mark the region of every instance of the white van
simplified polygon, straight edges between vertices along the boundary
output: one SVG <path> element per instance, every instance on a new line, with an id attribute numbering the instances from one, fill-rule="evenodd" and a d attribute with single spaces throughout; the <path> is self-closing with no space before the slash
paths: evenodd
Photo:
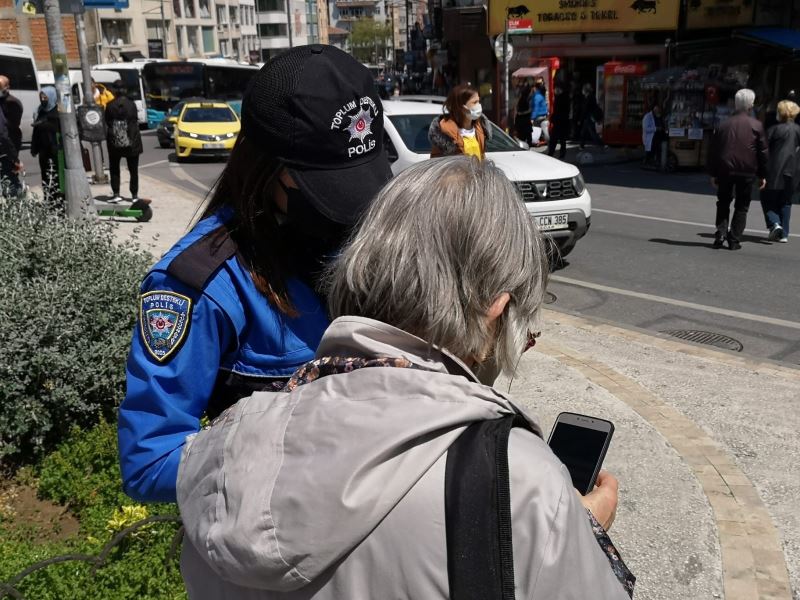
<path id="1" fill-rule="evenodd" d="M 2 43 L 0 47 L 0 74 L 7 76 L 10 82 L 11 94 L 20 100 L 23 106 L 23 113 L 21 123 L 22 138 L 24 142 L 30 143 L 32 134 L 32 120 L 40 104 L 39 97 L 39 83 L 32 51 L 28 46 Z"/>
<path id="2" fill-rule="evenodd" d="M 103 64 L 99 64 L 92 67 L 93 78 L 97 81 L 101 81 L 93 74 L 106 70 L 118 74 L 115 80 L 120 79 L 126 87 L 128 98 L 132 100 L 137 108 L 138 120 L 141 127 L 147 128 L 147 116 L 145 100 L 145 92 L 142 74 L 142 70 L 145 64 L 149 62 L 156 62 L 156 59 L 138 59 L 133 62 L 120 62 Z"/>

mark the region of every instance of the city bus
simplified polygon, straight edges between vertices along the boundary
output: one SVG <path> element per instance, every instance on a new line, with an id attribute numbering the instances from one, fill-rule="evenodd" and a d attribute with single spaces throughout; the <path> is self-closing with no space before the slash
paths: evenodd
<path id="1" fill-rule="evenodd" d="M 20 126 L 23 142 L 30 142 L 32 133 L 32 122 L 40 104 L 39 97 L 39 84 L 37 71 L 32 51 L 28 46 L 1 43 L 0 48 L 0 73 L 8 77 L 10 84 L 11 94 L 19 99 L 23 106 L 23 113 Z"/>
<path id="2" fill-rule="evenodd" d="M 119 78 L 123 83 L 127 91 L 127 96 L 136 104 L 138 120 L 141 127 L 147 128 L 149 124 L 147 117 L 147 108 L 145 102 L 145 88 L 142 73 L 143 67 L 157 59 L 136 59 L 132 62 L 118 62 L 102 64 L 92 66 L 92 71 L 107 70 L 113 71 L 119 74 Z"/>
<path id="3" fill-rule="evenodd" d="M 258 71 L 257 67 L 241 64 L 229 59 L 213 58 L 211 59 L 190 59 L 186 61 L 159 61 L 146 64 L 143 70 L 147 109 L 147 118 L 149 127 L 156 127 L 165 117 L 167 111 L 183 98 L 196 97 L 225 101 L 238 113 L 240 113 L 243 94 L 251 77 Z"/>

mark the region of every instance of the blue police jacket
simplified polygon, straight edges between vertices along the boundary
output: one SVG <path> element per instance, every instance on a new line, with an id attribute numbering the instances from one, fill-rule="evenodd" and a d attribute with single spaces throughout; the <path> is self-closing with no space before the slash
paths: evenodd
<path id="1" fill-rule="evenodd" d="M 287 283 L 289 296 L 300 317 L 292 318 L 278 312 L 258 290 L 223 226 L 230 213 L 224 210 L 201 221 L 154 266 L 142 283 L 138 322 L 135 328 L 127 364 L 127 394 L 119 410 L 118 425 L 119 452 L 124 491 L 138 501 L 175 501 L 178 466 L 185 438 L 199 430 L 201 416 L 217 414 L 235 401 L 256 391 L 279 385 L 300 366 L 311 359 L 330 320 L 317 295 L 301 281 L 291 278 Z"/>
<path id="2" fill-rule="evenodd" d="M 547 116 L 548 113 L 547 102 L 543 94 L 538 91 L 534 93 L 531 99 L 531 107 L 532 119 L 534 119 Z"/>

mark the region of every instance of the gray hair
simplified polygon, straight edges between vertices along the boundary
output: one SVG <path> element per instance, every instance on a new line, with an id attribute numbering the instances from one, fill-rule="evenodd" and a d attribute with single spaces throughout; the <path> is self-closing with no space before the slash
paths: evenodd
<path id="1" fill-rule="evenodd" d="M 327 273 L 325 285 L 331 316 L 354 315 L 380 320 L 415 335 L 462 358 L 478 357 L 493 345 L 498 367 L 511 375 L 526 342 L 529 329 L 536 323 L 549 272 L 543 241 L 516 190 L 500 169 L 489 162 L 466 156 L 455 156 L 421 162 L 404 171 L 383 188 L 364 216 L 360 226 Z M 504 292 L 510 293 L 511 301 L 491 331 L 484 320 L 491 304 Z"/>
<path id="2" fill-rule="evenodd" d="M 734 98 L 735 108 L 736 111 L 748 111 L 753 108 L 755 99 L 755 92 L 750 89 L 744 88 L 737 91 Z"/>

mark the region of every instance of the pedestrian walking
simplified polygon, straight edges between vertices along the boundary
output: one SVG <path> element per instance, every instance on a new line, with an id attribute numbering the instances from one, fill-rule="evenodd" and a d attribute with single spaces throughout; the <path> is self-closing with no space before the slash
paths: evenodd
<path id="1" fill-rule="evenodd" d="M 21 151 L 22 141 L 21 123 L 24 111 L 24 108 L 21 101 L 11 94 L 10 79 L 5 75 L 0 75 L 0 108 L 5 116 L 10 137 L 16 148 L 17 152 Z"/>
<path id="2" fill-rule="evenodd" d="M 58 154 L 60 146 L 60 124 L 57 106 L 57 96 L 55 88 L 47 85 L 40 93 L 40 106 L 37 111 L 33 125 L 31 145 L 31 155 L 38 158 L 42 182 L 42 186 L 46 193 L 53 193 L 61 190 L 58 162 Z"/>
<path id="3" fill-rule="evenodd" d="M 318 600 L 375 599 L 524 598 L 528 599 L 585 598 L 628 600 L 635 580 L 607 535 L 618 501 L 618 481 L 605 471 L 587 497 L 576 494 L 570 475 L 543 440 L 541 427 L 503 392 L 479 382 L 474 371 L 492 355 L 507 375 L 514 371 L 542 303 L 547 275 L 547 260 L 542 239 L 513 185 L 493 163 L 456 156 L 417 163 L 387 185 L 367 211 L 362 225 L 328 272 L 326 290 L 333 322 L 324 334 L 315 359 L 294 373 L 284 391 L 250 396 L 194 438 L 181 460 L 177 499 L 185 531 L 180 568 L 191 600 L 226 598 L 271 599 L 285 596 Z M 491 445 L 483 432 L 514 420 L 519 424 Z"/>
<path id="4" fill-rule="evenodd" d="M 532 132 L 532 125 L 530 101 L 531 101 L 531 88 L 527 83 L 523 82 L 518 86 L 519 94 L 516 104 L 515 111 L 514 127 L 517 139 L 521 140 L 530 145 L 532 142 L 531 138 Z"/>
<path id="5" fill-rule="evenodd" d="M 488 122 L 482 112 L 478 91 L 470 85 L 462 84 L 453 88 L 447 98 L 443 108 L 443 115 L 434 118 L 428 130 L 428 136 L 432 147 L 431 152 L 431 157 L 436 157 L 463 154 L 483 159 L 485 155 L 486 140 L 491 137 L 491 130 Z"/>
<path id="6" fill-rule="evenodd" d="M 654 104 L 650 111 L 645 114 L 642 120 L 642 134 L 645 153 L 645 164 L 658 164 L 660 158 L 662 142 L 666 139 L 665 128 L 660 105 Z"/>
<path id="7" fill-rule="evenodd" d="M 297 46 L 271 59 L 252 79 L 242 99 L 242 130 L 199 222 L 150 271 L 141 286 L 140 319 L 133 336 L 127 367 L 127 392 L 119 410 L 119 450 L 124 491 L 140 501 L 174 501 L 179 460 L 187 436 L 199 431 L 201 416 L 215 417 L 243 396 L 259 390 L 279 389 L 296 369 L 311 360 L 329 320 L 322 300 L 316 290 L 323 265 L 333 256 L 373 196 L 392 175 L 383 147 L 383 109 L 369 70 L 351 56 L 330 45 Z"/>
<path id="8" fill-rule="evenodd" d="M 112 197 L 108 202 L 119 203 L 123 199 L 120 194 L 120 162 L 125 158 L 130 177 L 129 188 L 132 202 L 138 202 L 138 169 L 139 157 L 143 152 L 143 146 L 138 124 L 138 114 L 135 104 L 127 96 L 127 90 L 119 79 L 114 85 L 115 97 L 105 108 L 105 119 L 107 126 L 107 141 L 109 157 L 109 168 Z"/>
<path id="9" fill-rule="evenodd" d="M 570 126 L 570 114 L 571 100 L 569 94 L 562 83 L 556 83 L 554 90 L 554 109 L 550 120 L 552 125 L 548 147 L 548 155 L 553 156 L 556 150 L 556 146 L 560 144 L 559 159 L 564 159 L 566 155 L 566 147 Z"/>
<path id="10" fill-rule="evenodd" d="M 533 96 L 531 98 L 531 117 L 533 122 L 533 126 L 539 128 L 540 134 L 540 138 L 534 134 L 535 139 L 532 140 L 534 146 L 540 145 L 540 143 L 547 144 L 550 138 L 548 116 L 549 113 L 547 100 L 546 89 L 543 82 L 535 84 Z"/>
<path id="11" fill-rule="evenodd" d="M 596 100 L 593 87 L 587 83 L 582 87 L 582 100 L 580 114 L 580 125 L 579 140 L 580 148 L 584 149 L 586 143 L 589 142 L 598 145 L 602 145 L 602 141 L 597 132 L 596 124 L 602 121 L 602 112 Z"/>
<path id="12" fill-rule="evenodd" d="M 734 97 L 735 113 L 719 126 L 713 137 L 709 150 L 709 171 L 712 177 L 712 184 L 717 188 L 716 229 L 713 246 L 720 249 L 726 240 L 730 250 L 740 250 L 754 183 L 758 181 L 760 190 L 765 187 L 767 171 L 768 149 L 762 124 L 750 115 L 754 105 L 755 93 L 749 89 L 740 89 Z M 735 197 L 733 218 L 730 220 L 730 206 Z"/>
<path id="13" fill-rule="evenodd" d="M 800 108 L 796 103 L 784 100 L 777 104 L 777 116 L 778 124 L 770 128 L 767 132 L 769 159 L 767 170 L 766 184 L 761 193 L 761 201 L 767 227 L 769 240 L 788 243 L 792 199 L 800 184 L 800 179 L 798 153 L 800 149 L 800 126 L 794 121 L 800 112 Z"/>

